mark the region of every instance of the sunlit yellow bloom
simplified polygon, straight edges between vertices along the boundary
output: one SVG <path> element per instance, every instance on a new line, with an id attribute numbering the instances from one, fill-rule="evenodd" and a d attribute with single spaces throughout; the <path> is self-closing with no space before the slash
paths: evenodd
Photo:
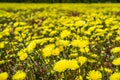
<path id="1" fill-rule="evenodd" d="M 80 52 L 84 53 L 88 53 L 89 51 L 89 47 L 83 47 L 85 48 L 80 48 Z"/>
<path id="2" fill-rule="evenodd" d="M 117 66 L 120 65 L 120 58 L 116 58 L 112 61 L 112 65 L 113 64 Z"/>
<path id="3" fill-rule="evenodd" d="M 64 46 L 68 46 L 69 45 L 69 41 L 67 40 L 59 40 L 55 43 L 58 45 Z"/>
<path id="4" fill-rule="evenodd" d="M 88 46 L 89 42 L 86 40 L 74 40 L 70 43 L 75 47 L 78 47 L 83 48 L 87 46 Z"/>
<path id="5" fill-rule="evenodd" d="M 18 55 L 20 60 L 25 60 L 28 56 L 28 54 L 27 54 L 25 49 L 20 50 L 17 54 Z"/>
<path id="6" fill-rule="evenodd" d="M 98 55 L 96 54 L 91 54 L 90 56 L 94 58 L 98 58 Z"/>
<path id="7" fill-rule="evenodd" d="M 88 73 L 86 78 L 89 80 L 102 80 L 101 77 L 102 79 L 102 75 L 100 71 L 99 71 L 92 70 Z"/>
<path id="8" fill-rule="evenodd" d="M 110 76 L 110 80 L 120 80 L 120 72 L 116 72 L 114 73 Z"/>
<path id="9" fill-rule="evenodd" d="M 77 60 L 73 59 L 72 60 L 68 60 L 68 69 L 75 70 L 79 68 L 79 66 Z"/>
<path id="10" fill-rule="evenodd" d="M 26 76 L 26 73 L 20 70 L 18 71 L 13 75 L 12 80 L 24 80 Z"/>
<path id="11" fill-rule="evenodd" d="M 64 38 L 70 36 L 71 32 L 67 30 L 63 30 L 60 34 L 61 38 Z"/>
<path id="12" fill-rule="evenodd" d="M 87 61 L 87 58 L 83 56 L 79 56 L 77 59 L 81 66 L 82 65 Z"/>
<path id="13" fill-rule="evenodd" d="M 117 41 L 119 41 L 120 40 L 120 36 L 119 36 L 114 39 Z"/>
<path id="14" fill-rule="evenodd" d="M 68 67 L 68 60 L 61 60 L 59 61 L 54 64 L 54 68 L 52 68 L 56 71 L 60 72 L 64 72 Z"/>
<path id="15" fill-rule="evenodd" d="M 111 69 L 107 68 L 105 68 L 101 67 L 100 70 L 103 71 L 103 70 L 108 73 L 111 73 L 113 71 Z"/>
<path id="16" fill-rule="evenodd" d="M 20 57 L 19 55 L 20 60 L 25 60 L 28 56 L 28 54 L 27 53 L 23 53 Z"/>
<path id="17" fill-rule="evenodd" d="M 36 46 L 36 41 L 35 40 L 33 41 L 28 45 L 27 50 L 28 52 L 33 51 Z"/>
<path id="18" fill-rule="evenodd" d="M 43 56 L 46 57 L 48 57 L 52 55 L 53 50 L 55 46 L 54 44 L 50 44 L 50 45 L 45 46 L 45 48 L 43 48 L 42 53 L 43 51 Z M 55 54 L 60 54 L 58 52 Z"/>
<path id="19" fill-rule="evenodd" d="M 114 53 L 120 53 L 120 47 L 116 47 L 112 49 L 111 52 Z"/>
<path id="20" fill-rule="evenodd" d="M 53 31 L 48 35 L 52 36 L 56 34 L 57 32 L 58 31 Z"/>
<path id="21" fill-rule="evenodd" d="M 0 48 L 4 48 L 4 42 L 0 42 Z"/>
<path id="22" fill-rule="evenodd" d="M 60 51 L 63 51 L 64 50 L 63 46 L 60 46 L 58 47 Z"/>
<path id="23" fill-rule="evenodd" d="M 52 50 L 52 55 L 57 56 L 60 54 L 60 49 L 58 48 L 56 48 Z"/>
<path id="24" fill-rule="evenodd" d="M 3 72 L 1 73 L 0 74 L 0 80 L 7 80 L 8 76 L 8 73 L 7 72 Z"/>
<path id="25" fill-rule="evenodd" d="M 83 80 L 82 76 L 78 76 L 74 79 L 77 80 Z"/>
<path id="26" fill-rule="evenodd" d="M 80 21 L 75 22 L 75 26 L 78 26 L 76 27 L 81 26 L 85 25 L 85 21 L 80 20 Z"/>

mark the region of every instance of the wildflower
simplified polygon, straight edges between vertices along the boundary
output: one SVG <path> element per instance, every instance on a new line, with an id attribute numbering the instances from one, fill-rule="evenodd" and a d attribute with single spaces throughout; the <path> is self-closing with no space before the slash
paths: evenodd
<path id="1" fill-rule="evenodd" d="M 118 36 L 114 39 L 117 41 L 119 41 L 120 40 L 120 36 Z"/>
<path id="2" fill-rule="evenodd" d="M 80 48 L 80 52 L 86 53 L 89 52 L 89 47 L 83 47 L 85 48 Z"/>
<path id="3" fill-rule="evenodd" d="M 77 27 L 85 25 L 85 21 L 80 20 L 80 21 L 75 22 L 75 26 L 77 26 Z"/>
<path id="4" fill-rule="evenodd" d="M 0 48 L 4 48 L 4 42 L 0 42 Z"/>
<path id="5" fill-rule="evenodd" d="M 79 68 L 78 62 L 74 59 L 70 60 L 68 60 L 68 69 L 75 70 L 78 68 Z"/>
<path id="6" fill-rule="evenodd" d="M 116 58 L 112 61 L 112 65 L 113 64 L 117 66 L 120 65 L 120 58 Z"/>
<path id="7" fill-rule="evenodd" d="M 60 49 L 58 48 L 56 48 L 52 50 L 52 55 L 56 56 L 60 54 Z"/>
<path id="8" fill-rule="evenodd" d="M 77 47 L 79 46 L 80 40 L 74 40 L 71 42 L 72 46 Z"/>
<path id="9" fill-rule="evenodd" d="M 20 50 L 17 54 L 19 57 L 19 59 L 23 61 L 24 60 L 28 57 L 28 54 L 27 54 L 25 49 Z"/>
<path id="10" fill-rule="evenodd" d="M 27 50 L 29 52 L 33 51 L 36 46 L 36 44 L 35 40 L 33 41 L 28 45 Z"/>
<path id="11" fill-rule="evenodd" d="M 7 72 L 3 72 L 1 73 L 0 74 L 0 80 L 7 80 L 8 76 L 8 73 Z"/>
<path id="12" fill-rule="evenodd" d="M 58 47 L 60 51 L 63 51 L 63 49 L 64 51 L 63 46 L 60 46 Z"/>
<path id="13" fill-rule="evenodd" d="M 98 55 L 97 54 L 93 54 L 93 52 L 90 56 L 94 58 L 98 58 Z"/>
<path id="14" fill-rule="evenodd" d="M 26 76 L 26 73 L 20 70 L 19 70 L 13 75 L 12 80 L 24 80 Z"/>
<path id="15" fill-rule="evenodd" d="M 71 32 L 67 30 L 63 30 L 60 34 L 61 38 L 64 38 L 70 36 Z"/>
<path id="16" fill-rule="evenodd" d="M 58 31 L 53 31 L 48 35 L 52 36 L 56 34 L 57 32 Z"/>
<path id="17" fill-rule="evenodd" d="M 110 76 L 110 80 L 120 80 L 120 72 L 116 72 L 114 73 Z"/>
<path id="18" fill-rule="evenodd" d="M 83 48 L 87 46 L 88 46 L 89 42 L 86 40 L 74 40 L 71 42 L 72 46 L 77 47 Z"/>
<path id="19" fill-rule="evenodd" d="M 77 59 L 80 64 L 83 65 L 87 60 L 87 58 L 83 56 L 79 56 Z"/>
<path id="20" fill-rule="evenodd" d="M 112 70 L 108 68 L 104 68 L 104 69 L 107 73 L 111 73 L 112 71 Z"/>
<path id="21" fill-rule="evenodd" d="M 51 45 L 44 46 L 46 47 L 42 50 L 43 54 L 44 57 L 48 57 L 52 55 L 53 50 L 55 46 L 54 44 L 49 44 Z"/>
<path id="22" fill-rule="evenodd" d="M 77 80 L 83 80 L 82 76 L 80 76 L 82 75 L 78 76 L 74 79 Z"/>
<path id="23" fill-rule="evenodd" d="M 120 47 L 116 47 L 112 49 L 111 52 L 114 53 L 119 53 L 120 51 Z"/>
<path id="24" fill-rule="evenodd" d="M 52 48 L 49 48 L 47 47 L 42 50 L 43 54 L 44 57 L 48 57 L 52 55 Z"/>
<path id="25" fill-rule="evenodd" d="M 22 54 L 20 57 L 19 55 L 20 60 L 24 60 L 28 57 L 27 53 Z"/>
<path id="26" fill-rule="evenodd" d="M 68 67 L 68 60 L 67 60 L 63 59 L 65 60 L 61 60 L 57 62 L 54 64 L 54 68 L 52 68 L 56 71 L 60 72 L 64 72 Z"/>
<path id="27" fill-rule="evenodd" d="M 82 40 L 81 42 L 80 40 L 79 47 L 82 48 L 88 46 L 89 42 L 86 40 Z"/>
<path id="28" fill-rule="evenodd" d="M 77 51 L 76 53 L 72 53 L 68 56 L 71 57 L 77 57 L 78 55 Z"/>
<path id="29" fill-rule="evenodd" d="M 100 71 L 91 70 L 93 71 L 91 71 L 88 73 L 86 78 L 89 80 L 101 80 L 102 76 L 102 75 Z"/>
<path id="30" fill-rule="evenodd" d="M 68 46 L 69 45 L 69 41 L 67 40 L 59 40 L 55 43 L 58 45 L 64 46 Z"/>
<path id="31" fill-rule="evenodd" d="M 108 68 L 104 68 L 101 66 L 100 70 L 103 71 L 103 70 L 108 73 L 111 73 L 112 71 L 112 70 Z"/>

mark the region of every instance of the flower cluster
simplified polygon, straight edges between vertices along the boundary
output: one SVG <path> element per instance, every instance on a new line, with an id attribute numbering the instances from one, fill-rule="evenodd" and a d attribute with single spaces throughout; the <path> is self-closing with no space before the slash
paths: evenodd
<path id="1" fill-rule="evenodd" d="M 119 80 L 120 78 L 120 20 L 120 4 L 22 4 L 24 3 L 19 4 L 15 3 L 11 4 L 7 3 L 0 3 L 0 80 Z"/>

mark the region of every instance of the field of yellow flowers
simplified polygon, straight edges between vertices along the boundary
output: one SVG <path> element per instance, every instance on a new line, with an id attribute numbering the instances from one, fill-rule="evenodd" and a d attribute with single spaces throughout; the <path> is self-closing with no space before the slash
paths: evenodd
<path id="1" fill-rule="evenodd" d="M 9 4 L 11 3 L 0 3 L 0 80 L 120 80 L 120 4 L 26 4 L 20 3 L 22 4 L 15 3 Z"/>

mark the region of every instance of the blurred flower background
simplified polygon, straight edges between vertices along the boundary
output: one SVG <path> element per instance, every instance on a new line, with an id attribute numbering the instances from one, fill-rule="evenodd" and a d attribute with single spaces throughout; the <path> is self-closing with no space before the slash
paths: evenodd
<path id="1" fill-rule="evenodd" d="M 80 3 L 73 4 L 73 3 L 66 3 L 59 4 L 61 3 L 50 4 L 44 3 L 40 4 L 32 3 L 0 3 L 0 80 L 119 80 L 120 78 L 120 8 L 120 3 L 94 3 L 90 4 Z M 90 0 L 85 0 L 88 1 Z"/>

